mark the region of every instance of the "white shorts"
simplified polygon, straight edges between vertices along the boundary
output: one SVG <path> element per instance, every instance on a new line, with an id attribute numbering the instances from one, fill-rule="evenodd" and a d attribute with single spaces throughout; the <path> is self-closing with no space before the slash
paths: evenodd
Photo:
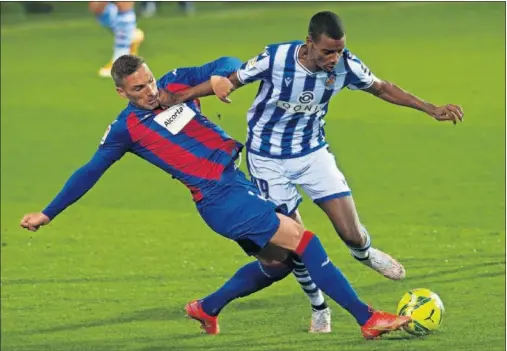
<path id="1" fill-rule="evenodd" d="M 302 199 L 295 185 L 299 185 L 308 196 L 316 203 L 321 203 L 331 199 L 351 195 L 351 191 L 342 173 L 337 167 L 334 155 L 329 152 L 326 146 L 314 152 L 297 158 L 284 159 L 270 158 L 251 153 L 247 154 L 247 165 L 252 179 L 264 197 L 276 204 L 281 212 L 288 215 L 294 213 Z"/>

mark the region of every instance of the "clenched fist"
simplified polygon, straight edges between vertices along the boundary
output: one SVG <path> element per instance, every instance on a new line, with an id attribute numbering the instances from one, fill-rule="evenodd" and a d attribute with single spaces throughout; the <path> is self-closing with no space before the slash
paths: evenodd
<path id="1" fill-rule="evenodd" d="M 49 217 L 48 217 L 44 214 L 41 212 L 37 212 L 39 213 L 34 213 L 26 214 L 22 219 L 20 224 L 22 228 L 24 228 L 34 232 L 38 230 L 40 226 L 47 225 L 50 221 Z"/>

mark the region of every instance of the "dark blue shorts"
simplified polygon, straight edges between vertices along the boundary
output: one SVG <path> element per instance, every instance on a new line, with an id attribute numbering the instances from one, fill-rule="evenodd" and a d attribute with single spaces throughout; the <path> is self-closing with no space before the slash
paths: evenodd
<path id="1" fill-rule="evenodd" d="M 280 221 L 275 212 L 275 205 L 261 196 L 256 186 L 247 179 L 242 171 L 237 170 L 234 178 L 225 184 L 217 185 L 217 190 L 214 194 L 204 198 L 197 203 L 197 208 L 201 216 L 210 228 L 222 236 L 235 241 L 244 249 L 247 254 L 252 255 L 264 248 L 279 228 Z"/>

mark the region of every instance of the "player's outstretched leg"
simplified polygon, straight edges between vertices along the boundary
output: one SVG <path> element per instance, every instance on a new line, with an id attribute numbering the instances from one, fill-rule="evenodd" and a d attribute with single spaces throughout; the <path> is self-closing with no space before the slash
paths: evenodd
<path id="1" fill-rule="evenodd" d="M 342 273 L 330 260 L 318 237 L 289 218 L 278 214 L 280 221 L 280 227 L 269 242 L 273 244 L 290 250 L 298 254 L 305 265 L 317 286 L 326 294 L 351 314 L 360 326 L 364 337 L 367 339 L 375 338 L 385 333 L 396 330 L 409 323 L 410 318 L 373 310 L 367 305 L 361 301 L 352 287 L 346 278 Z"/>
<path id="2" fill-rule="evenodd" d="M 411 320 L 407 317 L 399 317 L 395 315 L 373 311 L 359 299 L 355 292 L 341 272 L 332 264 L 318 238 L 295 221 L 288 217 L 275 212 L 274 204 L 265 200 L 259 193 L 256 187 L 248 181 L 242 172 L 237 172 L 236 181 L 229 183 L 223 187 L 219 201 L 213 198 L 197 202 L 197 208 L 202 218 L 211 229 L 225 237 L 236 241 L 247 252 L 263 260 L 270 259 L 280 262 L 286 262 L 287 256 L 287 250 L 298 255 L 316 284 L 322 291 L 354 316 L 366 338 L 372 338 L 401 327 Z M 255 276 L 251 273 L 259 270 L 250 266 L 253 271 L 248 274 L 238 273 L 238 275 L 248 277 L 248 281 L 253 280 L 254 284 L 244 282 L 228 296 L 224 292 L 217 307 L 211 307 L 206 313 L 210 317 L 214 309 L 219 310 L 221 306 L 232 298 L 242 296 L 259 290 L 268 284 L 261 284 L 264 279 L 260 274 Z M 262 256 L 270 246 L 286 249 L 284 258 L 274 258 Z M 268 272 L 267 276 L 273 280 L 280 279 L 288 274 L 291 268 L 285 268 L 278 278 Z M 256 276 L 263 279 L 258 282 Z M 243 285 L 250 286 L 247 290 Z"/>
<path id="3" fill-rule="evenodd" d="M 346 196 L 338 198 L 334 198 L 318 204 L 328 216 L 338 234 L 348 247 L 354 258 L 369 267 L 388 278 L 394 280 L 399 280 L 405 278 L 405 269 L 400 263 L 389 255 L 375 248 L 371 248 L 371 240 L 369 234 L 364 227 L 360 223 L 352 196 Z"/>
<path id="4" fill-rule="evenodd" d="M 293 266 L 288 259 L 287 263 L 273 264 L 269 265 L 256 261 L 249 263 L 240 268 L 223 286 L 213 293 L 203 299 L 190 302 L 185 307 L 186 315 L 200 322 L 202 331 L 208 334 L 218 334 L 220 330 L 218 323 L 218 315 L 225 306 L 231 301 L 237 298 L 244 297 L 261 290 L 282 279 L 288 275 L 292 270 Z"/>

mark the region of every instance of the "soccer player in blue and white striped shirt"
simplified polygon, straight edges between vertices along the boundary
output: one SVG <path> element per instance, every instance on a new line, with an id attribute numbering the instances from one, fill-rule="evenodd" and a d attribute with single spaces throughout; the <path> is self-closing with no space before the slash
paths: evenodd
<path id="1" fill-rule="evenodd" d="M 288 215 L 302 223 L 297 208 L 302 199 L 297 189 L 297 184 L 327 214 L 338 234 L 348 247 L 355 258 L 390 279 L 397 280 L 405 277 L 404 267 L 389 255 L 371 246 L 370 237 L 359 219 L 351 193 L 344 176 L 338 168 L 325 140 L 324 121 L 331 97 L 346 87 L 353 90 L 363 90 L 391 103 L 416 109 L 424 112 L 439 121 L 462 122 L 463 112 L 459 106 L 449 105 L 438 107 L 422 100 L 387 81 L 378 78 L 354 55 L 346 47 L 346 37 L 342 22 L 336 14 L 326 11 L 315 14 L 310 21 L 306 42 L 297 41 L 268 45 L 262 53 L 243 64 L 241 68 L 226 79 L 222 77 L 212 77 L 211 84 L 214 93 L 225 102 L 229 101 L 227 97 L 233 90 L 251 82 L 260 81 L 258 92 L 247 114 L 248 121 L 246 146 L 248 154 L 247 163 L 251 176 L 264 196 L 276 204 L 281 212 Z M 325 303 L 323 296 L 302 264 L 296 261 L 298 267 L 293 271 L 303 289 L 309 297 L 313 307 L 311 332 L 330 332 L 330 312 Z"/>

